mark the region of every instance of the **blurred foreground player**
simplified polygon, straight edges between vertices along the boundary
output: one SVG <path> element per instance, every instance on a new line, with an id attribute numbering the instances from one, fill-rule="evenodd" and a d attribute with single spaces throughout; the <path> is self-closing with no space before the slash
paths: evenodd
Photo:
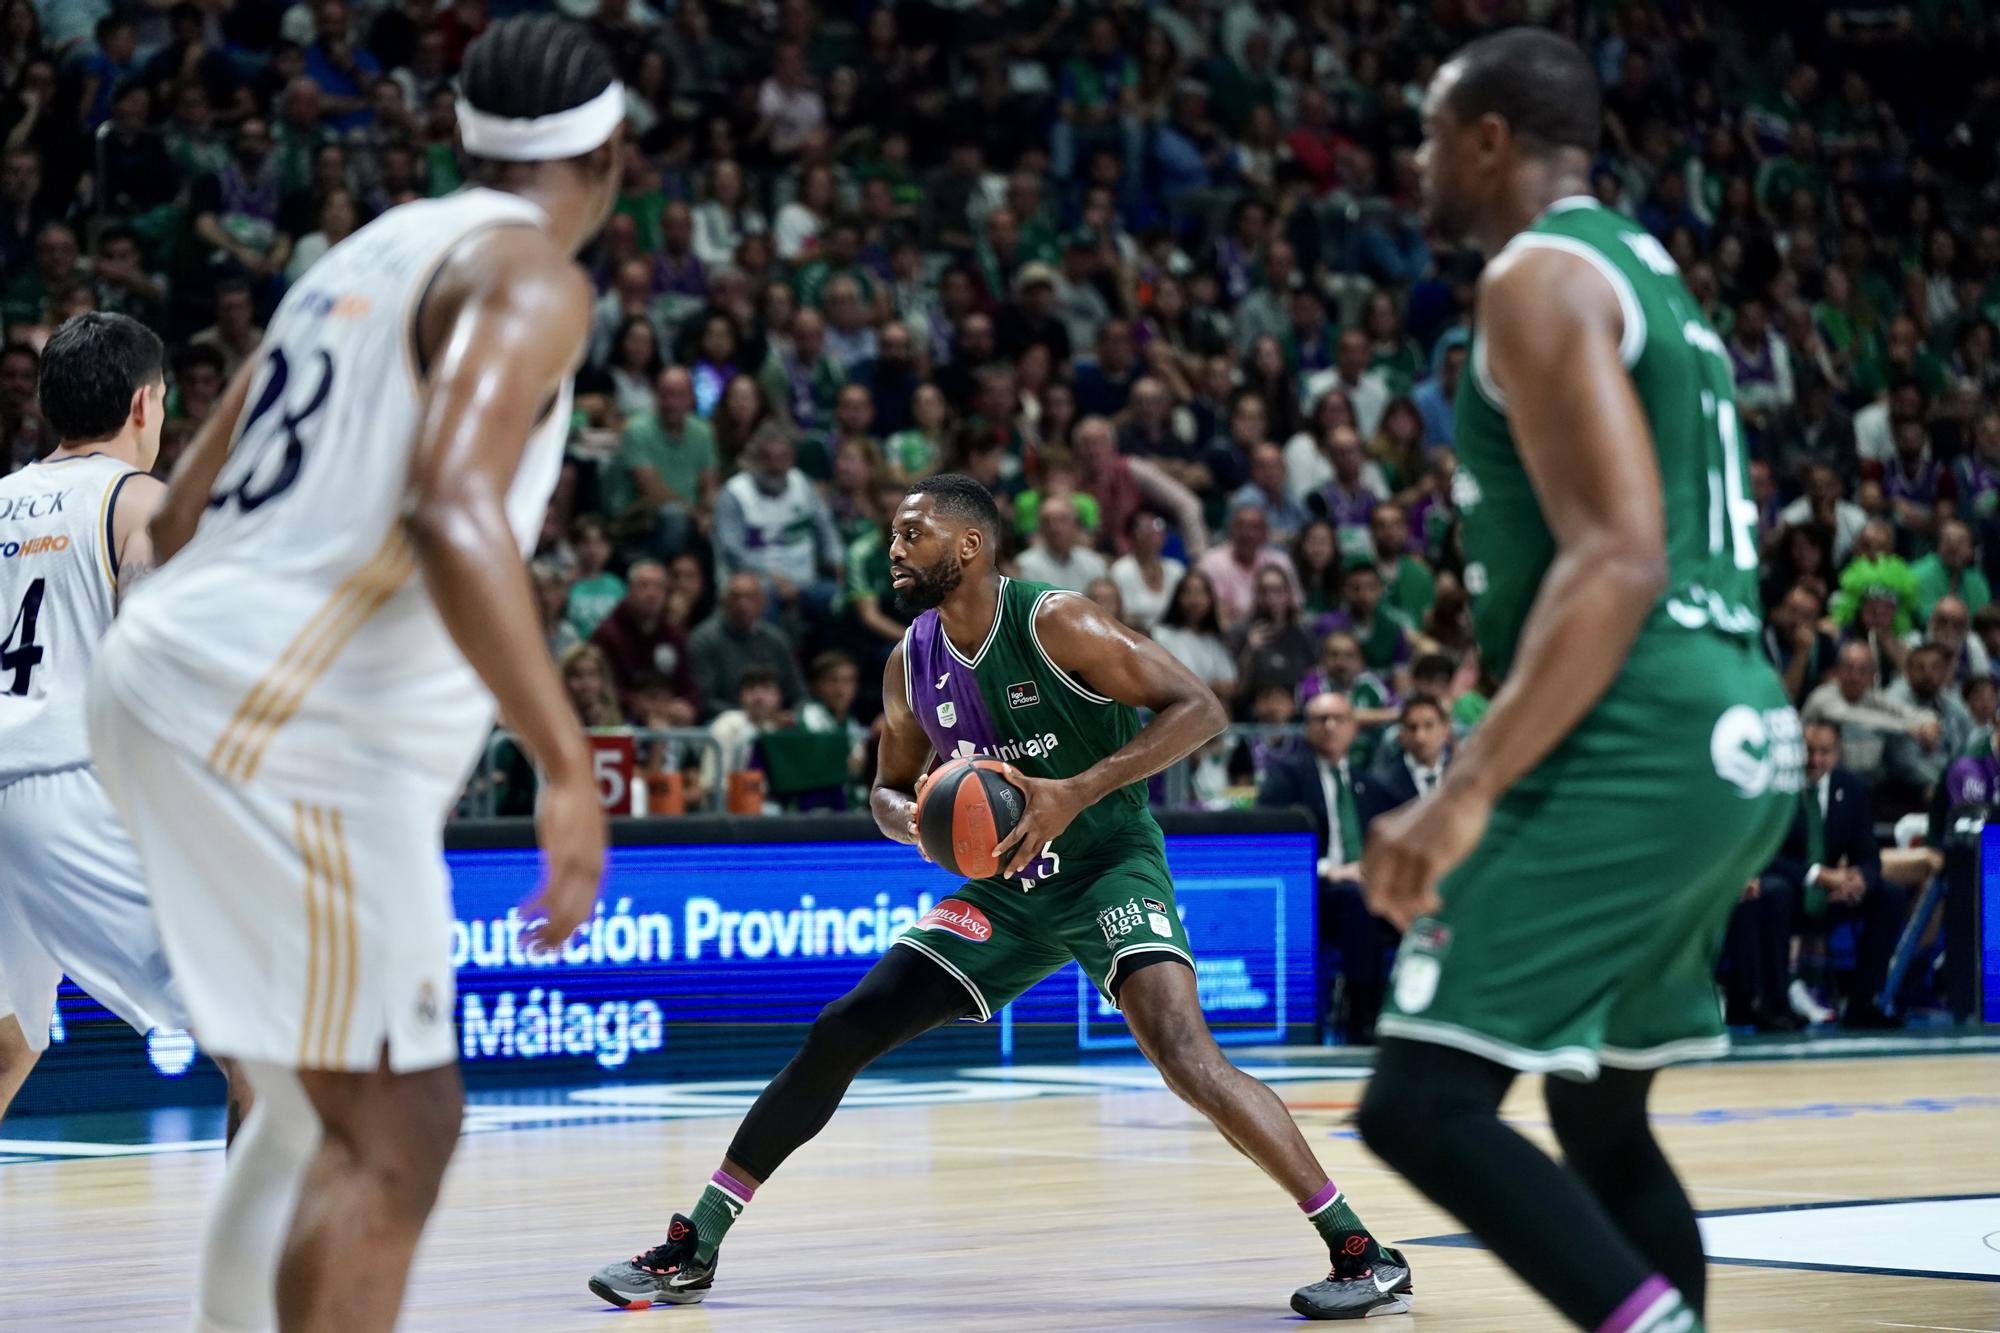
<path id="1" fill-rule="evenodd" d="M 1656 239 L 1590 198 L 1588 172 L 1600 129 L 1598 81 L 1581 50 L 1548 32 L 1519 27 L 1469 44 L 1439 71 L 1426 95 L 1422 173 L 1434 224 L 1485 253 L 1469 379 L 1456 400 L 1457 501 L 1481 659 L 1506 681 L 1434 797 L 1377 819 L 1367 842 L 1363 878 L 1372 908 L 1408 930 L 1392 978 L 1377 1067 L 1359 1117 L 1365 1140 L 1579 1326 L 1621 1333 L 1685 1333 L 1702 1327 L 1705 1262 L 1693 1211 L 1647 1124 L 1646 1100 L 1657 1067 L 1727 1049 L 1713 978 L 1724 928 L 1745 884 L 1782 840 L 1799 789 L 1802 745 L 1797 719 L 1760 647 L 1757 530 L 1726 352 Z M 1498 1120 L 1499 1103 L 1518 1072 L 1545 1072 L 1549 1120 L 1565 1152 L 1561 1166 Z"/>
<path id="2" fill-rule="evenodd" d="M 590 325 L 592 290 L 572 257 L 609 216 L 619 178 L 625 95 L 607 59 L 578 26 L 546 17 L 497 22 L 467 52 L 460 85 L 460 130 L 479 185 L 393 210 L 331 250 L 281 302 L 257 357 L 233 383 L 177 470 L 151 532 L 163 567 L 132 601 L 101 653 L 90 696 L 92 745 L 143 860 L 168 955 L 203 1043 L 242 1062 L 258 1097 L 209 1220 L 198 1292 L 198 1328 L 374 1331 L 393 1325 L 414 1251 L 457 1138 L 461 1113 L 441 827 L 500 705 L 544 772 L 538 830 L 548 863 L 536 940 L 555 948 L 593 907 L 606 836 L 585 743 L 546 650 L 522 556 L 535 539 L 561 464 L 574 372 Z"/>
<path id="3" fill-rule="evenodd" d="M 906 611 L 921 612 L 891 656 L 884 675 L 885 719 L 871 808 L 888 837 L 915 844 L 916 794 L 934 757 L 987 756 L 1008 762 L 1027 799 L 1021 824 L 999 846 L 1002 875 L 966 884 L 903 934 L 853 990 L 824 1009 L 799 1053 L 755 1102 L 691 1215 L 674 1216 L 665 1244 L 599 1271 L 588 1284 L 605 1301 L 627 1307 L 700 1301 L 714 1282 L 717 1247 L 758 1186 L 826 1124 L 851 1081 L 875 1058 L 930 1029 L 961 1018 L 986 1019 L 1073 958 L 1106 998 L 1121 1008 L 1140 1047 L 1172 1089 L 1292 1196 L 1330 1250 L 1331 1274 L 1294 1294 L 1293 1309 L 1317 1319 L 1406 1312 L 1412 1284 L 1404 1257 L 1377 1244 L 1314 1157 L 1278 1096 L 1226 1060 L 1203 1019 L 1188 939 L 1176 911 L 1162 835 L 1146 805 L 1145 780 L 1206 744 L 1227 722 L 1210 688 L 1161 647 L 1123 627 L 1087 598 L 994 572 L 1002 521 L 987 489 L 968 476 L 948 473 L 916 483 L 892 520 L 891 581 Z M 1154 714 L 1142 730 L 1136 709 Z"/>
<path id="4" fill-rule="evenodd" d="M 93 312 L 69 320 L 51 337 L 42 355 L 37 392 L 43 413 L 60 443 L 49 456 L 0 481 L 0 724 L 0 1117 L 48 1041 L 57 988 L 63 974 L 140 1032 L 188 1026 L 153 920 L 138 858 L 92 765 L 85 721 L 86 688 L 92 659 L 125 594 L 154 567 L 146 526 L 165 490 L 152 475 L 164 416 L 164 348 L 152 331 L 123 315 Z"/>

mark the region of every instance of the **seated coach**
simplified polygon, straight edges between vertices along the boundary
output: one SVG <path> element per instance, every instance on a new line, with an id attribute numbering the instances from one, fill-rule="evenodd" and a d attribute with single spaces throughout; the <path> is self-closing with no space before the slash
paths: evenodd
<path id="1" fill-rule="evenodd" d="M 1318 932 L 1315 971 L 1315 1013 L 1320 1037 L 1334 1025 L 1330 995 L 1336 975 L 1332 953 L 1337 945 L 1345 977 L 1344 1028 L 1348 1043 L 1369 1044 L 1387 984 L 1387 950 L 1395 944 L 1395 933 L 1364 906 L 1359 879 L 1364 823 L 1362 812 L 1370 802 L 1369 779 L 1350 768 L 1349 754 L 1357 733 L 1356 711 L 1347 694 L 1332 690 L 1312 696 L 1305 704 L 1306 750 L 1274 759 L 1265 773 L 1256 801 L 1261 807 L 1302 807 L 1313 820 L 1318 840 Z"/>

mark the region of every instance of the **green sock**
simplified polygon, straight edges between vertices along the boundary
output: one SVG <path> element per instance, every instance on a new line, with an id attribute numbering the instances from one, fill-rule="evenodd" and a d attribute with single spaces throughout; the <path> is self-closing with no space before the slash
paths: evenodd
<path id="1" fill-rule="evenodd" d="M 704 1190 L 689 1219 L 696 1228 L 698 1240 L 695 1256 L 697 1262 L 706 1264 L 712 1261 L 725 1235 L 755 1194 L 753 1189 L 719 1168 Z"/>
<path id="2" fill-rule="evenodd" d="M 1379 1247 L 1337 1186 L 1330 1181 L 1298 1205 L 1333 1254 L 1372 1258 Z"/>

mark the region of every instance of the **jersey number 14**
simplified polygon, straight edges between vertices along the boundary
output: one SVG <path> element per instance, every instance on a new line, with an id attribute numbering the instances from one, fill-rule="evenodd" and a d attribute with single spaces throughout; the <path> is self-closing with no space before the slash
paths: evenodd
<path id="1" fill-rule="evenodd" d="M 1734 402 L 1705 390 L 1700 395 L 1704 415 L 1713 421 L 1722 452 L 1722 468 L 1710 468 L 1709 546 L 1712 553 L 1719 556 L 1728 548 L 1735 568 L 1742 570 L 1758 569 L 1757 506 L 1747 495 L 1738 418 Z"/>

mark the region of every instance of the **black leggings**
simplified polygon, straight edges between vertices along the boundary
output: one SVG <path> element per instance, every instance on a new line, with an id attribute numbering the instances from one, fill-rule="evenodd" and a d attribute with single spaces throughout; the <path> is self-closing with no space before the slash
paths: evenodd
<path id="1" fill-rule="evenodd" d="M 854 1078 L 875 1059 L 925 1032 L 973 1012 L 973 1001 L 965 986 L 931 960 L 908 948 L 892 946 L 851 991 L 826 1006 L 812 1025 L 803 1047 L 765 1089 L 741 1122 L 727 1156 L 762 1181 L 825 1126 Z"/>
<path id="2" fill-rule="evenodd" d="M 1550 1076 L 1544 1090 L 1552 1126 L 1563 1148 L 1568 1170 L 1499 1120 L 1498 1108 L 1516 1073 L 1481 1057 L 1430 1043 L 1384 1040 L 1358 1119 L 1367 1145 L 1433 1200 L 1452 1212 L 1509 1266 L 1579 1327 L 1596 1330 L 1651 1274 L 1662 1274 L 1698 1313 L 1705 1297 L 1705 1261 L 1692 1208 L 1652 1134 L 1645 1113 L 1652 1072 L 1606 1069 L 1590 1084 Z"/>

